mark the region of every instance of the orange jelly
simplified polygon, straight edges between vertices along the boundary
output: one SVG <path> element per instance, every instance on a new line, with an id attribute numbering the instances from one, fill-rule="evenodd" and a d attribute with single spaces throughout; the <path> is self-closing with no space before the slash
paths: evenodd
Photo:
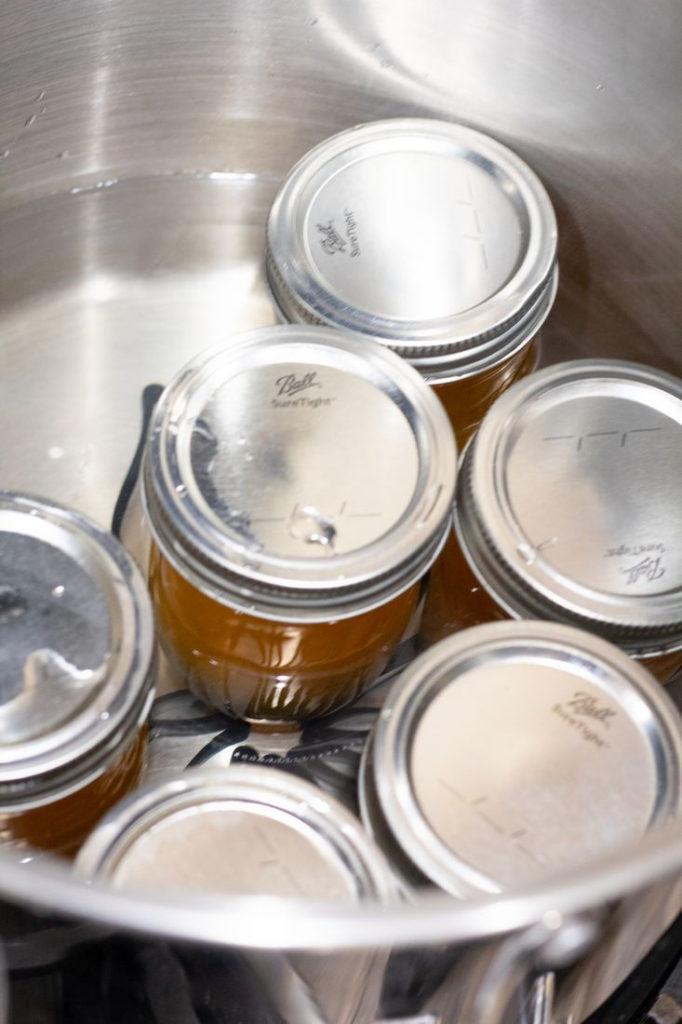
<path id="1" fill-rule="evenodd" d="M 497 603 L 491 594 L 473 572 L 462 553 L 455 532 L 451 531 L 442 551 L 432 567 L 429 576 L 427 594 L 420 629 L 420 641 L 423 646 L 430 646 L 442 639 L 463 629 L 489 622 L 510 619 L 511 615 Z"/>
<path id="2" fill-rule="evenodd" d="M 420 630 L 420 643 L 422 647 L 427 647 L 452 634 L 473 626 L 489 622 L 509 620 L 515 617 L 497 602 L 493 596 L 472 570 L 462 552 L 454 531 L 450 535 L 440 555 L 431 569 L 426 600 Z M 682 648 L 664 652 L 643 652 L 634 656 L 661 682 L 667 682 L 682 665 Z"/>
<path id="3" fill-rule="evenodd" d="M 144 763 L 147 736 L 146 717 L 152 698 L 154 640 L 151 602 L 142 577 L 118 541 L 79 513 L 26 495 L 0 491 L 0 843 L 40 848 L 71 856 L 102 815 L 136 786 Z"/>
<path id="4" fill-rule="evenodd" d="M 350 702 L 378 677 L 407 629 L 415 611 L 420 587 L 416 584 L 378 608 L 332 622 L 286 622 L 263 619 L 220 603 L 190 584 L 154 547 L 150 559 L 149 584 L 166 653 L 194 693 L 228 713 L 265 725 L 320 716 Z"/>
<path id="5" fill-rule="evenodd" d="M 287 728 L 348 703 L 376 679 L 403 638 L 415 628 L 422 578 L 440 549 L 448 529 L 455 477 L 455 448 L 451 428 L 440 404 L 419 374 L 391 352 L 324 328 L 291 326 L 252 331 L 196 359 L 169 385 L 155 412 L 144 462 L 143 499 L 152 533 L 149 582 L 160 638 L 167 657 L 195 693 L 220 710 L 269 728 Z"/>
<path id="6" fill-rule="evenodd" d="M 682 382 L 658 370 L 614 360 L 579 360 L 541 370 L 515 385 L 495 402 L 464 454 L 458 480 L 453 531 L 431 571 L 420 640 L 427 646 L 466 627 L 505 618 L 539 619 L 576 624 L 614 642 L 665 683 L 682 665 L 682 543 L 678 520 L 682 494 L 679 453 L 682 448 Z"/>
<path id="7" fill-rule="evenodd" d="M 533 371 L 537 366 L 539 355 L 539 341 L 534 337 L 518 351 L 503 359 L 491 368 L 469 376 L 433 384 L 433 388 L 443 405 L 452 425 L 459 449 L 463 447 L 475 431 L 489 408 L 500 394 L 514 383 Z"/>
<path id="8" fill-rule="evenodd" d="M 147 733 L 146 727 L 140 731 L 131 744 L 118 758 L 116 762 L 95 779 L 76 791 L 34 808 L 7 814 L 0 812 L 0 842 L 24 843 L 66 856 L 73 856 L 104 814 L 136 788 L 144 767 Z"/>

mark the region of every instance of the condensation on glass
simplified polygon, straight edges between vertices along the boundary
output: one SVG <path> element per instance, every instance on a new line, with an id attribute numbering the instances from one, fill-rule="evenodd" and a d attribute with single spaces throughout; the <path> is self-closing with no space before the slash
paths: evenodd
<path id="1" fill-rule="evenodd" d="M 149 581 L 161 640 L 170 662 L 196 694 L 223 711 L 266 727 L 279 727 L 328 712 L 350 701 L 377 677 L 414 622 L 420 605 L 421 580 L 448 534 L 457 458 L 451 428 L 440 404 L 417 373 L 389 350 L 322 327 L 292 326 L 251 331 L 199 357 L 176 377 L 161 399 L 152 422 L 143 469 L 143 498 L 153 538 L 149 564 Z"/>
<path id="2" fill-rule="evenodd" d="M 484 624 L 447 638 L 420 655 L 395 683 L 380 714 L 362 765 L 360 799 L 363 819 L 392 862 L 408 892 L 434 884 L 461 898 L 513 890 L 540 877 L 574 869 L 633 842 L 679 815 L 682 722 L 675 706 L 650 673 L 611 643 L 573 626 L 528 620 Z"/>
<path id="3" fill-rule="evenodd" d="M 127 553 L 112 536 L 75 511 L 25 495 L 0 491 L 0 841 L 7 844 L 29 845 L 71 855 L 102 815 L 135 786 L 143 768 L 146 734 L 145 722 L 153 694 L 153 614 L 144 581 Z"/>
<path id="4" fill-rule="evenodd" d="M 282 315 L 288 321 L 323 323 L 380 341 L 408 360 L 433 385 L 445 407 L 460 445 L 470 436 L 497 394 L 537 366 L 538 331 L 552 307 L 557 285 L 556 257 L 557 233 L 554 211 L 542 183 L 522 159 L 492 138 L 461 125 L 433 119 L 395 119 L 362 125 L 327 139 L 305 155 L 291 171 L 274 202 L 267 228 L 267 270 L 271 292 Z"/>
<path id="5" fill-rule="evenodd" d="M 679 527 L 682 504 L 682 381 L 658 370 L 623 361 L 581 360 L 545 369 L 520 382 L 496 401 L 464 454 L 460 470 L 455 509 L 455 528 L 431 573 L 421 636 L 427 644 L 465 627 L 500 618 L 540 618 L 579 624 L 610 640 L 645 664 L 664 682 L 682 665 L 682 532 Z"/>
<path id="6" fill-rule="evenodd" d="M 359 905 L 366 900 L 385 905 L 397 898 L 393 876 L 381 852 L 366 835 L 357 819 L 332 797 L 298 777 L 266 766 L 231 765 L 227 771 L 194 768 L 135 794 L 115 809 L 83 845 L 74 869 L 82 877 L 110 882 L 117 889 L 223 896 L 227 894 L 305 900 L 309 904 Z M 244 954 L 249 969 L 255 972 L 282 1020 L 296 1024 L 301 1020 L 326 1020 L 347 1024 L 374 1024 L 387 955 L 377 950 L 334 955 L 333 970 L 328 958 L 304 953 L 280 953 L 261 958 Z"/>

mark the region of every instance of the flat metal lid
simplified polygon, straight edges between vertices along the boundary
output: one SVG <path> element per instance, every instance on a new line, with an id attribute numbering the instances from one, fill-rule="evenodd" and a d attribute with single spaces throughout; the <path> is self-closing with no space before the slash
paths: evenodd
<path id="1" fill-rule="evenodd" d="M 80 851 L 75 870 L 89 877 L 108 878 L 115 887 L 179 888 L 209 892 L 271 895 L 350 903 L 366 898 L 386 898 L 394 892 L 389 870 L 381 855 L 364 834 L 358 821 L 334 800 L 309 783 L 272 768 L 244 765 L 221 770 L 193 769 L 135 794 L 112 812 L 99 825 Z"/>
<path id="2" fill-rule="evenodd" d="M 398 119 L 365 124 L 328 139 L 306 154 L 290 173 L 272 207 L 267 234 L 269 282 L 276 301 L 288 320 L 326 323 L 382 340 L 426 373 L 467 372 L 482 362 L 497 361 L 532 336 L 549 311 L 555 292 L 556 223 L 551 203 L 539 179 L 519 157 L 495 140 L 461 125 L 429 119 Z"/>
<path id="3" fill-rule="evenodd" d="M 420 871 L 439 886 L 459 896 L 512 889 L 540 876 L 579 866 L 607 851 L 623 847 L 678 812 L 682 722 L 671 701 L 648 673 L 613 645 L 573 627 L 530 621 L 514 621 L 477 626 L 446 639 L 418 658 L 395 685 L 380 716 L 374 739 L 372 781 L 391 834 Z"/>
<path id="4" fill-rule="evenodd" d="M 144 473 L 144 494 L 153 531 L 166 557 L 200 588 L 228 604 L 270 617 L 328 619 L 331 614 L 349 614 L 378 604 L 404 589 L 427 569 L 442 541 L 453 498 L 456 460 L 452 430 L 438 401 L 416 372 L 389 351 L 321 327 L 275 327 L 239 335 L 222 347 L 203 354 L 176 377 L 160 400 L 151 428 Z"/>
<path id="5" fill-rule="evenodd" d="M 511 614 L 561 619 L 584 624 L 619 643 L 643 648 L 682 644 L 682 390 L 679 379 L 638 364 L 615 361 L 581 360 L 554 366 L 526 378 L 500 397 L 486 416 L 463 467 L 457 515 L 461 543 L 478 575 Z"/>
<path id="6" fill-rule="evenodd" d="M 76 512 L 24 495 L 0 491 L 0 801 L 7 803 L 70 786 L 111 756 L 112 744 L 119 744 L 121 728 L 149 701 L 149 670 L 153 652 L 153 624 L 151 608 L 144 584 L 132 561 L 114 538 Z"/>

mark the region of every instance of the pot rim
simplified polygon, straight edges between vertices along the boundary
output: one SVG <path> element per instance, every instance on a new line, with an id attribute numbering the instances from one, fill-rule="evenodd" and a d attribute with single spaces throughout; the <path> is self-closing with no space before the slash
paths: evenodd
<path id="1" fill-rule="evenodd" d="M 604 856 L 579 869 L 508 894 L 478 897 L 461 901 L 439 892 L 425 893 L 410 903 L 397 902 L 388 906 L 373 901 L 353 907 L 261 896 L 220 897 L 195 893 L 169 898 L 168 892 L 137 894 L 117 890 L 98 882 L 85 883 L 72 876 L 69 865 L 48 856 L 28 865 L 5 853 L 0 856 L 0 896 L 36 907 L 142 934 L 225 947 L 237 947 L 258 950 L 309 950 L 324 952 L 369 948 L 394 948 L 495 939 L 542 922 L 552 931 L 560 929 L 567 918 L 599 907 L 679 872 L 682 861 L 682 828 L 678 819 L 644 836 L 640 842 Z"/>

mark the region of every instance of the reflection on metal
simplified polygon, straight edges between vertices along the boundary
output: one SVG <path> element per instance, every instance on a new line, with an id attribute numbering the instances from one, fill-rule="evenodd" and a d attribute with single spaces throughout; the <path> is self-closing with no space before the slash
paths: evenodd
<path id="1" fill-rule="evenodd" d="M 502 1024 L 511 1019 L 512 1005 L 527 978 L 573 964 L 588 953 L 598 939 L 600 930 L 597 921 L 591 918 L 562 919 L 561 915 L 552 915 L 550 919 L 508 939 L 501 945 L 480 985 L 474 1001 L 473 1014 L 469 1024 Z M 540 1013 L 539 1024 L 550 1024 L 553 999 L 553 987 L 547 979 L 540 991 L 540 1003 L 536 1005 Z"/>
<path id="2" fill-rule="evenodd" d="M 321 139 L 356 123 L 392 116 L 445 116 L 483 129 L 518 151 L 545 181 L 559 219 L 561 283 L 542 341 L 548 362 L 583 355 L 634 359 L 680 373 L 679 323 L 682 319 L 679 180 L 681 4 L 660 0 L 655 9 L 632 0 L 596 6 L 591 0 L 443 2 L 439 0 L 312 0 L 283 4 L 268 0 L 191 5 L 174 0 L 73 0 L 68 5 L 32 0 L 9 0 L 0 7 L 0 236 L 5 257 L 0 264 L 0 418 L 2 487 L 42 493 L 107 523 L 138 438 L 140 391 L 150 380 L 164 383 L 195 353 L 239 330 L 271 324 L 276 319 L 261 272 L 265 220 L 278 184 L 297 158 Z M 347 916 L 332 908 L 319 914 L 272 908 L 266 936 L 251 907 L 208 908 L 158 905 L 80 887 L 53 864 L 41 871 L 38 885 L 30 866 L 1 861 L 0 891 L 26 906 L 39 896 L 44 905 L 131 928 L 226 945 L 308 943 L 328 950 L 364 941 L 415 946 L 441 940 L 469 944 L 536 923 L 548 907 L 581 912 L 665 875 L 676 882 L 682 845 L 679 826 L 673 825 L 637 850 L 513 898 L 456 905 L 436 899 L 379 916 L 370 909 Z M 626 954 L 577 982 L 579 1005 L 590 1009 L 606 996 L 667 921 L 663 911 L 646 922 L 635 921 Z M 665 994 L 651 1015 L 658 1024 L 678 1024 L 678 996 Z M 439 1017 L 417 1016 L 409 1024 L 435 1024 Z"/>
<path id="3" fill-rule="evenodd" d="M 682 965 L 678 964 L 664 983 L 663 988 L 650 1011 L 642 1024 L 681 1024 L 682 1020 Z"/>
<path id="4" fill-rule="evenodd" d="M 440 1024 L 440 1018 L 430 1014 L 411 1017 L 406 1017 L 377 1020 L 374 1024 Z"/>

